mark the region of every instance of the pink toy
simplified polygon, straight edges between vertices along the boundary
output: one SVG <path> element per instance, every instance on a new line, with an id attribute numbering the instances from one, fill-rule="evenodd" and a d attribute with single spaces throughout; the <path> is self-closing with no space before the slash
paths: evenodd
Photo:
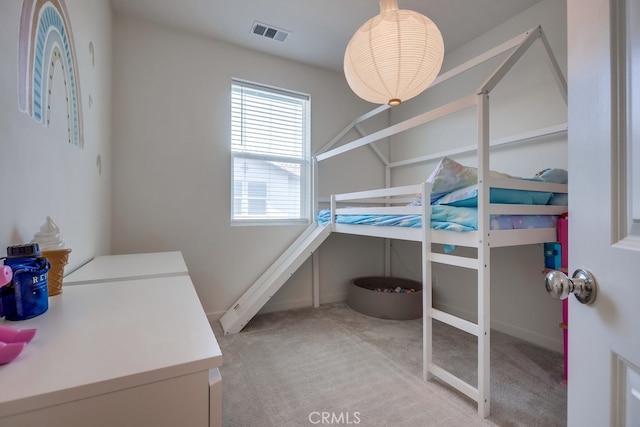
<path id="1" fill-rule="evenodd" d="M 22 351 L 27 344 L 24 342 L 8 343 L 0 342 L 0 365 L 6 364 L 10 362 L 16 358 Z"/>
<path id="2" fill-rule="evenodd" d="M 11 327 L 10 326 L 0 325 L 0 342 L 7 343 L 21 342 L 28 343 L 32 340 L 36 333 L 37 329 L 22 329 L 22 330 Z"/>
<path id="3" fill-rule="evenodd" d="M 8 363 L 15 359 L 23 350 L 27 343 L 31 341 L 35 335 L 37 329 L 28 329 L 20 330 L 8 326 L 0 325 L 0 366 Z M 0 288 L 11 282 L 12 278 L 12 269 L 8 266 L 4 265 L 0 267 Z"/>
<path id="4" fill-rule="evenodd" d="M 2 265 L 1 267 L 0 265 L 0 287 L 4 286 L 11 282 L 12 278 L 12 271 L 10 267 L 6 265 Z"/>
<path id="5" fill-rule="evenodd" d="M 27 343 L 31 341 L 35 335 L 37 329 L 24 329 L 22 330 L 0 324 L 0 366 L 8 363 L 15 359 L 23 350 Z M 12 269 L 8 266 L 4 265 L 0 267 L 0 288 L 11 282 L 12 278 Z"/>

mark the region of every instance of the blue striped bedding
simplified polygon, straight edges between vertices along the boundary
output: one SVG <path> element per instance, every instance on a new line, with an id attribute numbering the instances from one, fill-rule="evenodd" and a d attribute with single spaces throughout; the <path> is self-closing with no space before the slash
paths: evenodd
<path id="1" fill-rule="evenodd" d="M 461 232 L 477 230 L 477 208 L 471 207 L 461 207 L 446 205 L 432 205 L 431 228 L 435 229 Z M 422 220 L 420 215 L 352 215 L 342 214 L 337 216 L 335 223 L 382 226 L 392 226 L 418 228 L 422 228 Z M 490 221 L 490 228 L 496 230 L 538 228 L 552 228 L 556 226 L 558 216 L 554 215 L 492 215 Z M 331 215 L 330 209 L 323 209 L 318 214 L 317 219 L 320 224 L 330 223 Z"/>

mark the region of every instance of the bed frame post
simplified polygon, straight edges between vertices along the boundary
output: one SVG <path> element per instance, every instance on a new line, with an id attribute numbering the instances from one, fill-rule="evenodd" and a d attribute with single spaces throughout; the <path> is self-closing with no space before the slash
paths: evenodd
<path id="1" fill-rule="evenodd" d="M 320 306 L 319 295 L 320 277 L 319 268 L 319 255 L 317 251 L 314 251 L 312 255 L 312 304 L 314 308 L 318 308 Z M 318 196 L 319 192 L 318 171 L 319 167 L 317 159 L 313 155 L 312 157 L 312 218 L 316 219 L 320 209 Z"/>
<path id="2" fill-rule="evenodd" d="M 320 302 L 319 289 L 320 283 L 319 260 L 319 255 L 317 250 L 312 253 L 312 303 L 314 308 L 318 308 L 320 306 Z"/>
<path id="3" fill-rule="evenodd" d="M 312 182 L 311 190 L 312 192 L 312 199 L 311 206 L 313 216 L 311 217 L 315 219 L 320 209 L 319 204 L 319 190 L 318 192 L 319 186 L 318 178 L 319 172 L 319 165 L 317 159 L 313 155 L 311 164 L 312 168 L 312 176 L 311 174 Z"/>
<path id="4" fill-rule="evenodd" d="M 432 262 L 430 261 L 431 245 L 431 228 L 427 226 L 422 226 L 422 266 L 423 324 L 423 381 L 431 380 L 434 376 L 430 371 L 430 367 L 432 363 L 433 351 L 433 341 L 431 312 L 432 304 Z M 423 182 L 421 186 L 422 213 L 422 224 L 431 224 L 431 206 L 429 202 L 431 191 L 431 183 Z"/>
<path id="5" fill-rule="evenodd" d="M 392 244 L 391 239 L 384 239 L 384 269 L 385 267 L 384 275 L 388 277 L 392 276 L 391 255 L 391 250 Z M 389 166 L 389 162 L 385 162 L 385 188 L 391 188 L 391 169 Z M 370 146 L 374 146 L 373 144 Z M 389 206 L 389 204 L 386 205 Z"/>
<path id="6" fill-rule="evenodd" d="M 486 418 L 490 413 L 490 232 L 489 209 L 489 182 L 490 178 L 489 145 L 490 141 L 489 112 L 489 92 L 480 92 L 478 96 L 477 108 L 478 120 L 478 232 L 479 239 L 478 246 L 478 363 L 478 410 L 481 417 Z"/>

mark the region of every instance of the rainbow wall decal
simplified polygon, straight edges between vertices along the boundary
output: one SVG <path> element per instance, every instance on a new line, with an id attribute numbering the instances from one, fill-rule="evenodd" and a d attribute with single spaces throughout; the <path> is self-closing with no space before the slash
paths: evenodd
<path id="1" fill-rule="evenodd" d="M 69 142 L 82 148 L 84 144 L 81 102 L 77 63 L 72 33 L 67 10 L 63 0 L 24 0 L 21 14 L 18 55 L 18 75 L 19 105 L 20 111 L 28 114 L 38 122 L 48 126 L 50 118 L 51 104 L 51 85 L 57 63 L 61 68 L 66 92 L 67 118 Z"/>

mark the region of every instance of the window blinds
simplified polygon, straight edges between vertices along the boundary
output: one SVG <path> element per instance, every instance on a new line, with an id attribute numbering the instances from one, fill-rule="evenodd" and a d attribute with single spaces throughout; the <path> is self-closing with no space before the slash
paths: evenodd
<path id="1" fill-rule="evenodd" d="M 309 212 L 310 173 L 309 122 L 309 97 L 244 82 L 233 81 L 231 95 L 231 140 L 232 162 L 232 222 L 245 223 L 298 220 L 308 220 Z"/>

